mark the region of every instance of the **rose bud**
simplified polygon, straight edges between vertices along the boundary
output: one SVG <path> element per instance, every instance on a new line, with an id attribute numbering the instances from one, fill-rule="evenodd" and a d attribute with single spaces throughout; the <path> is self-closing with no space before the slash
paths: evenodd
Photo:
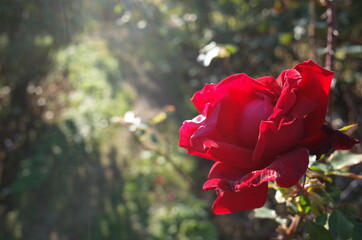
<path id="1" fill-rule="evenodd" d="M 268 181 L 274 181 L 281 187 L 287 188 L 297 184 L 300 178 L 305 174 L 309 160 L 309 154 L 322 154 L 332 149 L 349 149 L 359 141 L 347 136 L 341 132 L 331 129 L 324 124 L 328 103 L 328 98 L 333 72 L 327 70 L 309 60 L 281 73 L 277 79 L 270 76 L 254 79 L 245 74 L 235 74 L 228 77 L 216 84 L 206 84 L 202 90 L 195 93 L 191 100 L 200 114 L 193 119 L 185 121 L 180 129 L 180 136 L 179 145 L 186 149 L 188 153 L 209 159 L 215 162 L 204 185 L 204 190 L 215 190 L 219 194 L 213 205 L 214 214 L 223 214 L 262 207 L 267 200 Z"/>

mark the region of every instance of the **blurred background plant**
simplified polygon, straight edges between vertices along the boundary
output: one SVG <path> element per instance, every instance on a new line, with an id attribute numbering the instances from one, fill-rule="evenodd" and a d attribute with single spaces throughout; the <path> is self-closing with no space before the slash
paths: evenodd
<path id="1" fill-rule="evenodd" d="M 188 99 L 206 83 L 216 82 L 233 73 L 244 72 L 253 77 L 268 75 L 277 76 L 281 71 L 311 57 L 322 66 L 325 61 L 327 28 L 326 1 L 264 0 L 131 0 L 91 1 L 69 0 L 48 1 L 44 0 L 2 0 L 0 6 L 0 239 L 10 239 L 269 239 L 278 237 L 324 239 L 356 239 L 360 236 L 362 203 L 361 188 L 361 146 L 356 146 L 352 153 L 337 152 L 321 161 L 312 161 L 304 186 L 289 190 L 274 188 L 264 209 L 214 217 L 210 210 L 213 193 L 200 190 L 212 162 L 187 156 L 177 147 L 178 129 L 183 119 L 190 119 L 196 114 Z M 336 79 L 331 97 L 328 121 L 336 129 L 355 122 L 361 126 L 362 104 L 362 2 L 357 0 L 335 1 L 338 34 L 336 38 L 334 67 Z M 361 140 L 362 127 L 354 127 L 346 131 Z"/>

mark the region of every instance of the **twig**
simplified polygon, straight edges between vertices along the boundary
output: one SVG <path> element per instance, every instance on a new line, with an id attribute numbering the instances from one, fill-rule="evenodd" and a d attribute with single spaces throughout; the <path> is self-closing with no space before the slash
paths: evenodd
<path id="1" fill-rule="evenodd" d="M 292 219 L 292 221 L 288 228 L 286 232 L 286 235 L 289 237 L 293 237 L 296 232 L 302 217 L 300 215 L 296 214 Z"/>
<path id="2" fill-rule="evenodd" d="M 193 179 L 184 172 L 172 159 L 167 153 L 164 153 L 159 150 L 148 146 L 142 141 L 139 138 L 135 133 L 131 132 L 133 138 L 138 144 L 140 146 L 144 149 L 155 153 L 156 154 L 163 157 L 165 161 L 169 163 L 180 176 L 184 178 L 187 182 L 191 184 L 193 181 Z"/>
<path id="3" fill-rule="evenodd" d="M 332 71 L 334 70 L 334 65 L 335 45 L 335 38 L 338 34 L 338 32 L 336 28 L 335 5 L 335 1 L 333 0 L 328 0 L 326 1 L 327 5 L 327 11 L 326 9 L 327 18 L 327 22 L 328 30 L 327 37 L 326 58 L 326 68 Z"/>
<path id="4" fill-rule="evenodd" d="M 357 175 L 352 173 L 348 173 L 334 172 L 327 172 L 323 174 L 328 175 L 332 175 L 346 177 L 356 179 L 361 179 L 362 181 L 362 175 Z"/>
<path id="5" fill-rule="evenodd" d="M 317 54 L 316 53 L 316 49 L 315 45 L 316 41 L 315 40 L 315 29 L 316 23 L 315 4 L 315 0 L 310 0 L 309 5 L 309 9 L 310 21 L 308 27 L 308 29 L 309 43 L 311 47 L 311 51 L 312 59 L 315 59 Z"/>

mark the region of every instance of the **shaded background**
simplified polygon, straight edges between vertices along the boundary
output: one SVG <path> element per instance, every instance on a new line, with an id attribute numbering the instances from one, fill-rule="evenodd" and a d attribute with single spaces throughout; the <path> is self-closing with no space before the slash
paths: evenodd
<path id="1" fill-rule="evenodd" d="M 207 175 L 211 162 L 185 155 L 183 150 L 177 147 L 178 129 L 184 119 L 191 119 L 196 113 L 188 99 L 207 82 L 216 82 L 233 73 L 244 72 L 253 77 L 268 75 L 274 76 L 302 61 L 312 59 L 324 66 L 327 29 L 324 1 L 262 0 L 93 0 L 89 1 L 71 0 L 1 0 L 0 6 L 0 239 L 189 239 L 267 239 L 278 236 L 274 229 L 279 225 L 271 220 L 254 219 L 252 212 L 247 212 L 215 217 L 210 209 L 215 193 L 201 191 L 202 184 Z M 355 122 L 361 125 L 362 105 L 362 2 L 357 0 L 336 1 L 339 34 L 336 41 L 335 84 L 332 93 L 328 121 L 335 129 Z M 360 180 L 338 181 L 344 194 L 341 200 L 355 203 L 360 210 L 362 205 Z M 362 131 L 360 127 L 349 132 L 361 140 Z M 351 169 L 356 173 L 362 173 L 361 165 Z M 361 146 L 357 146 L 354 151 L 361 152 Z"/>

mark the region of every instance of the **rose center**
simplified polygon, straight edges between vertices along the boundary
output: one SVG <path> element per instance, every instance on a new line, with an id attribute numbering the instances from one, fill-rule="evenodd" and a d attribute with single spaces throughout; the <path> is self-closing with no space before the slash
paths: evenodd
<path id="1" fill-rule="evenodd" d="M 258 139 L 259 133 L 259 128 L 261 121 L 266 121 L 272 112 L 274 107 L 268 97 L 265 97 L 252 100 L 247 102 L 244 106 L 239 114 L 237 126 L 238 126 L 238 133 L 240 142 L 247 147 L 254 148 Z"/>

